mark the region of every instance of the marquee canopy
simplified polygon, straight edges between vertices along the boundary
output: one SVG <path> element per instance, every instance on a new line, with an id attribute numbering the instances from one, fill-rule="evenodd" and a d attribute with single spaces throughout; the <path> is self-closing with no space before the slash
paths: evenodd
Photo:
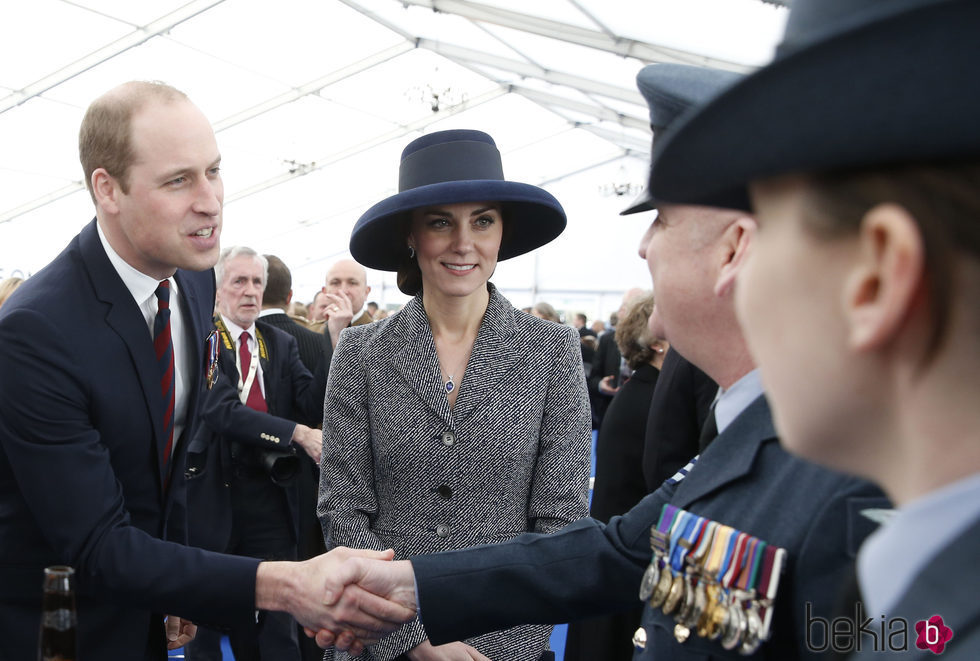
<path id="1" fill-rule="evenodd" d="M 361 212 L 396 189 L 398 157 L 405 144 L 422 133 L 449 128 L 478 128 L 492 134 L 501 150 L 507 178 L 545 186 L 563 203 L 569 215 L 569 229 L 556 241 L 533 254 L 502 263 L 493 279 L 518 306 L 545 298 L 560 308 L 606 315 L 624 289 L 650 284 L 634 246 L 650 218 L 617 216 L 644 183 L 650 145 L 648 112 L 633 82 L 638 69 L 651 62 L 682 62 L 746 72 L 769 60 L 787 15 L 781 1 L 737 0 L 282 0 L 272 3 L 256 0 L 33 0 L 8 10 L 0 31 L 0 239 L 0 276 L 36 272 L 94 215 L 77 160 L 77 129 L 88 102 L 126 79 L 163 80 L 185 91 L 214 123 L 222 155 L 226 197 L 223 245 L 244 244 L 282 257 L 293 271 L 296 299 L 309 300 L 331 261 L 346 255 L 349 231 Z M 372 297 L 389 304 L 403 301 L 390 276 L 371 272 Z"/>

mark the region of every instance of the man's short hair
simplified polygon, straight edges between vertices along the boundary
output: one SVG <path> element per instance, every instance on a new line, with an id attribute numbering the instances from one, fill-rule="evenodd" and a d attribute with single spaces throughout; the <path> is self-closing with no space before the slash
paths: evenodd
<path id="1" fill-rule="evenodd" d="M 263 264 L 263 281 L 264 285 L 268 283 L 269 269 L 269 263 L 265 256 L 261 255 L 251 248 L 244 246 L 233 246 L 223 250 L 214 268 L 217 285 L 219 287 L 223 284 L 224 280 L 226 263 L 230 260 L 240 256 L 252 256 Z"/>
<path id="2" fill-rule="evenodd" d="M 95 198 L 91 180 L 94 169 L 103 168 L 118 181 L 123 192 L 128 194 L 128 173 L 135 157 L 132 142 L 131 122 L 134 115 L 151 101 L 168 102 L 187 100 L 186 94 L 162 82 L 133 81 L 117 87 L 98 98 L 89 106 L 82 121 L 79 136 L 79 153 L 85 179 L 85 183 L 94 202 Z"/>
<path id="3" fill-rule="evenodd" d="M 281 259 L 274 255 L 264 255 L 267 262 L 267 274 L 263 298 L 263 305 L 267 307 L 280 307 L 285 309 L 291 289 L 291 272 Z"/>

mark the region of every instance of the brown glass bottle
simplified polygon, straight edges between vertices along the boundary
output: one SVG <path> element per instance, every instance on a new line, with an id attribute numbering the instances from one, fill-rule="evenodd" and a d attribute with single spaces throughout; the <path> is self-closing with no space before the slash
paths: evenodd
<path id="1" fill-rule="evenodd" d="M 67 566 L 55 566 L 44 569 L 42 612 L 37 659 L 39 661 L 77 661 L 76 646 L 76 617 L 74 583 L 74 569 Z"/>

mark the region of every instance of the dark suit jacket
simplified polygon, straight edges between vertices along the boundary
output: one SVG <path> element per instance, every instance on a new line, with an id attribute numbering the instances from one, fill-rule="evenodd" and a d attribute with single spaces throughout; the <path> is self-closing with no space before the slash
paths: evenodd
<path id="1" fill-rule="evenodd" d="M 596 351 L 592 361 L 592 365 L 588 378 L 588 389 L 593 411 L 595 428 L 599 428 L 606 410 L 612 398 L 599 392 L 598 385 L 603 378 L 610 375 L 620 375 L 621 354 L 615 341 L 615 330 L 609 330 L 600 335 Z M 618 386 L 618 377 L 614 384 Z"/>
<path id="2" fill-rule="evenodd" d="M 43 567 L 55 564 L 71 564 L 77 571 L 79 655 L 89 659 L 142 659 L 149 644 L 164 657 L 161 623 L 150 613 L 169 613 L 216 624 L 230 623 L 254 610 L 256 560 L 221 556 L 185 546 L 185 492 L 181 476 L 187 439 L 193 436 L 204 375 L 203 356 L 215 290 L 213 273 L 176 272 L 176 279 L 192 365 L 201 367 L 191 374 L 186 429 L 173 454 L 173 481 L 164 493 L 162 464 L 164 403 L 151 335 L 141 311 L 108 259 L 92 221 L 53 262 L 23 284 L 17 296 L 0 309 L 0 523 L 0 659 L 35 658 Z"/>
<path id="3" fill-rule="evenodd" d="M 643 477 L 642 460 L 650 402 L 658 379 L 659 370 L 650 364 L 640 366 L 614 396 L 608 408 L 597 438 L 595 482 L 590 511 L 592 517 L 604 523 L 616 515 L 624 514 L 644 498 L 648 492 Z M 565 661 L 591 661 L 597 659 L 608 661 L 631 658 L 633 649 L 631 638 L 640 621 L 641 605 L 637 600 L 634 610 L 572 623 L 568 627 L 565 654 Z"/>
<path id="4" fill-rule="evenodd" d="M 298 559 L 308 559 L 326 551 L 322 530 L 316 512 L 316 506 L 319 478 L 319 465 L 302 452 L 301 463 L 301 471 L 298 477 L 298 498 L 300 514 L 299 522 Z M 318 369 L 329 368 L 333 352 L 332 344 L 322 334 L 311 330 L 285 314 L 277 313 L 259 317 L 261 321 L 291 334 L 297 341 L 300 359 L 311 373 L 316 374 Z M 300 640 L 301 645 L 307 644 L 315 654 L 317 661 L 322 658 L 322 652 L 311 640 L 301 635 Z M 322 422 L 322 414 L 316 426 Z"/>
<path id="5" fill-rule="evenodd" d="M 626 515 L 613 518 L 607 527 L 592 519 L 577 522 L 550 536 L 528 534 L 508 543 L 412 558 L 420 596 L 420 614 L 434 645 L 522 622 L 560 622 L 635 607 L 642 574 L 651 557 L 649 533 L 667 502 L 736 528 L 787 549 L 789 558 L 780 584 L 772 626 L 773 638 L 750 657 L 744 657 L 694 635 L 682 646 L 673 639 L 674 619 L 644 605 L 643 623 L 648 638 L 647 647 L 633 658 L 681 661 L 746 658 L 785 661 L 807 657 L 804 642 L 804 603 L 811 602 L 813 613 L 830 613 L 841 576 L 846 572 L 859 544 L 874 526 L 860 515 L 861 509 L 886 505 L 879 490 L 867 483 L 811 464 L 786 453 L 776 440 L 766 400 L 761 396 L 725 429 L 683 481 L 665 486 L 646 497 Z"/>
<path id="6" fill-rule="evenodd" d="M 648 364 L 639 367 L 617 393 L 610 404 L 597 438 L 596 453 L 596 473 L 591 508 L 591 516 L 605 523 L 613 516 L 626 513 L 648 493 L 641 469 L 650 403 L 658 380 L 659 370 Z"/>
<path id="7" fill-rule="evenodd" d="M 702 371 L 671 348 L 666 354 L 652 399 L 649 404 L 645 443 L 642 459 L 642 470 L 648 492 L 654 491 L 698 454 L 698 441 L 700 432 L 712 403 L 718 391 L 718 385 Z"/>
<path id="8" fill-rule="evenodd" d="M 256 411 L 240 402 L 237 387 L 239 376 L 235 361 L 236 349 L 220 351 L 218 379 L 213 388 L 206 393 L 202 414 L 204 424 L 188 451 L 188 501 L 191 505 L 190 526 L 190 543 L 210 550 L 225 550 L 232 531 L 231 483 L 233 479 L 232 444 L 237 443 L 247 452 L 277 451 L 295 449 L 303 461 L 308 457 L 302 448 L 294 448 L 290 441 L 297 422 L 316 427 L 321 420 L 326 379 L 325 367 L 322 362 L 315 378 L 300 362 L 296 341 L 289 335 L 258 320 L 255 325 L 267 345 L 269 357 L 261 360 L 268 413 Z M 294 539 L 298 541 L 299 509 L 297 484 L 295 480 L 284 488 L 292 517 Z"/>
<path id="9" fill-rule="evenodd" d="M 980 593 L 980 572 L 977 568 L 977 562 L 980 557 L 980 519 L 978 519 L 927 564 L 895 606 L 885 613 L 886 620 L 902 617 L 907 621 L 909 651 L 890 656 L 874 653 L 869 635 L 862 636 L 863 651 L 846 658 L 852 661 L 869 661 L 882 658 L 898 658 L 911 661 L 926 661 L 939 658 L 943 661 L 973 661 L 980 658 L 980 605 L 976 596 Z M 954 632 L 940 657 L 929 650 L 918 650 L 915 645 L 917 636 L 914 626 L 917 621 L 926 620 L 935 615 L 940 615 L 945 625 Z M 871 627 L 875 632 L 880 630 L 880 613 L 866 615 L 875 618 Z M 886 627 L 886 634 L 892 630 Z"/>
<path id="10" fill-rule="evenodd" d="M 259 321 L 279 329 L 289 334 L 296 340 L 300 359 L 308 371 L 315 374 L 319 364 L 325 360 L 329 367 L 329 355 L 332 355 L 332 351 L 325 357 L 325 353 L 322 334 L 314 332 L 298 323 L 285 314 L 281 313 L 260 316 Z"/>

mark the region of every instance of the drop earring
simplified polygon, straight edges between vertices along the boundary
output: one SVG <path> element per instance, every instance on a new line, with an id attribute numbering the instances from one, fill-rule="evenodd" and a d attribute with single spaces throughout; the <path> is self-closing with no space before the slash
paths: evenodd
<path id="1" fill-rule="evenodd" d="M 415 251 L 413 246 L 409 245 L 408 247 L 409 253 L 409 258 L 414 260 L 415 256 Z"/>

